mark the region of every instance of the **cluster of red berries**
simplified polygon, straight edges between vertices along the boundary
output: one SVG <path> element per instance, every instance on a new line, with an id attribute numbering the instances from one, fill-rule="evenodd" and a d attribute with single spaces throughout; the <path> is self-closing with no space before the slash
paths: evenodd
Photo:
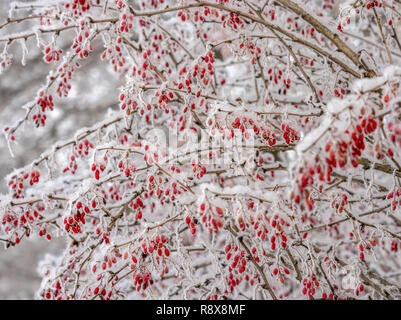
<path id="1" fill-rule="evenodd" d="M 101 300 L 109 300 L 111 298 L 113 291 L 114 290 L 110 290 L 108 293 L 105 288 L 101 289 L 99 288 L 101 287 L 97 287 L 93 290 L 93 294 L 96 296 L 99 296 Z"/>
<path id="2" fill-rule="evenodd" d="M 44 227 L 38 231 L 40 232 L 38 233 L 40 237 L 45 236 L 46 236 L 47 240 L 51 240 L 52 237 L 51 236 L 47 231 L 46 227 Z"/>
<path id="3" fill-rule="evenodd" d="M 106 190 L 103 187 L 101 190 L 103 197 L 106 201 L 110 199 L 111 200 L 113 200 L 118 201 L 122 199 L 122 194 L 121 190 L 123 189 L 121 185 L 122 184 L 115 183 Z M 132 186 L 132 182 L 128 185 Z"/>
<path id="4" fill-rule="evenodd" d="M 250 135 L 250 133 L 245 131 L 251 128 L 253 131 L 255 135 L 259 136 L 269 144 L 269 146 L 272 146 L 276 144 L 276 137 L 274 132 L 267 128 L 262 128 L 262 126 L 258 125 L 254 120 L 249 118 L 245 116 L 240 117 L 236 117 L 234 121 L 231 124 L 234 130 L 235 129 L 239 129 L 244 135 L 245 139 L 249 139 Z M 234 132 L 232 130 L 232 137 L 234 136 Z"/>
<path id="5" fill-rule="evenodd" d="M 245 25 L 242 19 L 236 13 L 230 12 L 226 20 L 226 15 L 221 18 L 224 20 L 222 26 L 223 28 L 227 27 L 231 27 L 234 30 L 242 29 L 246 26 Z M 205 7 L 205 16 L 207 16 L 207 13 L 208 9 L 211 10 L 207 7 Z"/>
<path id="6" fill-rule="evenodd" d="M 59 76 L 59 80 L 57 90 L 59 97 L 67 97 L 70 90 L 71 90 L 71 86 L 69 83 L 72 77 L 72 74 L 75 70 L 75 66 L 71 65 L 70 64 L 66 62 L 58 69 Z"/>
<path id="7" fill-rule="evenodd" d="M 151 104 L 147 104 L 146 107 L 141 107 L 139 110 L 139 114 L 145 118 L 145 122 L 148 123 L 150 122 L 152 114 L 151 109 L 152 111 L 152 107 Z M 161 109 L 164 109 L 166 113 L 169 113 L 169 109 L 166 106 L 164 102 L 161 104 L 157 106 Z M 153 118 L 156 119 L 157 119 L 157 113 L 153 113 Z M 127 111 L 127 114 L 131 113 L 129 112 L 129 108 Z M 134 102 L 134 107 L 136 104 L 136 102 Z M 157 97 L 157 92 L 156 95 Z"/>
<path id="8" fill-rule="evenodd" d="M 171 112 L 170 111 L 167 107 L 168 103 L 175 98 L 175 94 L 171 91 L 164 90 L 162 91 L 157 91 L 155 94 L 156 97 L 158 97 L 158 108 L 163 110 L 167 113 Z"/>
<path id="9" fill-rule="evenodd" d="M 31 212 L 32 211 L 28 210 L 24 212 L 26 213 L 21 214 L 19 218 L 19 222 L 17 217 L 15 214 L 7 213 L 7 212 L 3 215 L 2 219 L 2 223 L 3 225 L 7 224 L 7 223 L 16 227 L 19 225 L 20 227 L 25 225 L 29 222 L 33 222 L 36 218 L 38 218 L 39 214 L 37 210 L 33 210 L 32 214 Z M 4 230 L 7 232 L 10 230 Z"/>
<path id="10" fill-rule="evenodd" d="M 125 175 L 128 179 L 131 175 L 131 173 L 135 173 L 136 171 L 136 167 L 129 158 L 128 159 L 124 159 L 119 161 L 118 166 L 120 172 L 124 172 Z"/>
<path id="11" fill-rule="evenodd" d="M 283 71 L 282 70 L 277 68 L 278 67 L 273 67 L 275 68 L 269 68 L 268 70 L 269 80 L 275 82 L 273 83 L 277 85 L 279 80 L 281 80 L 283 75 Z M 285 84 L 287 81 L 288 80 L 285 80 Z"/>
<path id="12" fill-rule="evenodd" d="M 267 236 L 269 232 L 268 228 L 269 224 L 269 220 L 268 217 L 261 214 L 257 214 L 256 219 L 253 215 L 249 215 L 249 221 L 258 238 L 259 238 L 263 241 L 265 241 Z M 239 224 L 240 230 L 245 231 L 245 223 L 243 222 L 243 218 L 239 219 L 240 217 L 237 220 Z"/>
<path id="13" fill-rule="evenodd" d="M 48 63 L 50 63 L 53 61 L 57 62 L 60 60 L 60 56 L 63 52 L 63 50 L 59 48 L 57 48 L 53 45 L 49 45 L 45 47 L 44 52 L 45 56 L 44 57 L 44 61 Z"/>
<path id="14" fill-rule="evenodd" d="M 85 216 L 91 212 L 91 210 L 89 206 L 85 205 L 80 201 L 78 201 L 73 209 L 74 213 L 70 216 L 69 217 L 65 217 L 64 220 L 65 229 L 67 232 L 71 231 L 76 234 L 82 232 L 81 225 L 83 225 L 86 223 Z M 92 203 L 92 207 L 94 203 L 95 207 L 96 207 L 96 202 Z"/>
<path id="15" fill-rule="evenodd" d="M 288 144 L 294 143 L 294 142 L 299 140 L 300 138 L 297 134 L 294 129 L 290 128 L 291 127 L 287 124 L 285 124 L 283 123 L 281 127 L 281 128 L 283 132 L 283 137 L 287 145 Z"/>
<path id="16" fill-rule="evenodd" d="M 80 157 L 87 156 L 89 153 L 89 151 L 93 146 L 94 145 L 87 140 L 85 140 L 83 144 L 81 143 L 77 146 L 74 147 L 74 151 L 72 155 L 70 156 L 69 161 L 69 165 L 63 169 L 63 173 L 70 171 L 72 173 L 70 174 L 75 174 L 78 167 L 77 160 L 77 156 Z M 92 165 L 92 169 L 93 171 L 93 167 Z"/>
<path id="17" fill-rule="evenodd" d="M 70 174 L 75 174 L 76 171 L 78 167 L 76 160 L 76 157 L 73 155 L 71 155 L 70 160 L 68 167 L 67 167 L 63 169 L 63 173 L 68 172 L 66 171 L 70 171 L 72 173 Z"/>
<path id="18" fill-rule="evenodd" d="M 9 188 L 12 193 L 14 198 L 22 198 L 24 197 L 23 193 L 24 185 L 24 179 L 26 182 L 29 178 L 29 185 L 33 187 L 34 184 L 39 182 L 40 172 L 36 170 L 34 170 L 29 173 L 21 173 L 17 176 L 13 176 L 8 183 Z"/>
<path id="19" fill-rule="evenodd" d="M 94 172 L 95 178 L 97 180 L 101 179 L 100 178 L 100 173 L 104 171 L 105 169 L 105 165 L 102 163 L 93 163 L 91 167 L 92 172 Z M 107 157 L 105 156 L 106 157 L 106 161 L 107 161 Z"/>
<path id="20" fill-rule="evenodd" d="M 157 185 L 157 180 L 160 185 L 163 181 L 161 177 L 159 177 L 159 179 L 155 180 L 155 176 L 154 175 L 150 175 L 148 179 L 148 190 L 154 190 Z"/>
<path id="21" fill-rule="evenodd" d="M 151 274 L 142 263 L 147 258 L 147 253 L 139 253 L 137 249 L 131 252 L 131 258 L 132 262 L 130 268 L 135 271 L 133 273 L 134 284 L 138 292 L 142 289 L 145 290 L 149 285 L 153 284 L 152 276 Z M 164 265 L 163 271 L 161 277 L 168 272 L 168 267 Z M 127 250 L 122 257 L 126 260 L 130 256 Z"/>
<path id="22" fill-rule="evenodd" d="M 74 146 L 74 153 L 78 155 L 80 157 L 88 156 L 89 152 L 89 150 L 94 148 L 94 146 L 89 140 L 85 139 L 83 143 L 81 142 L 76 146 Z"/>
<path id="23" fill-rule="evenodd" d="M 115 73 L 116 72 L 124 73 L 128 71 L 125 67 L 126 61 L 125 56 L 124 58 L 123 53 L 120 45 L 122 42 L 122 38 L 118 36 L 114 43 L 111 43 L 108 45 L 106 50 L 102 53 L 101 58 L 103 60 L 108 59 L 112 65 L 114 69 Z"/>
<path id="24" fill-rule="evenodd" d="M 81 16 L 82 14 L 83 13 L 89 10 L 92 4 L 92 1 L 90 0 L 72 0 L 72 1 L 66 4 L 65 5 L 65 9 L 72 9 L 73 14 L 76 16 Z"/>
<path id="25" fill-rule="evenodd" d="M 106 231 L 102 233 L 102 237 L 104 241 L 106 244 L 110 244 L 110 232 L 108 231 Z M 101 233 L 101 230 L 98 228 L 97 227 L 96 233 L 99 234 Z"/>
<path id="26" fill-rule="evenodd" d="M 213 208 L 213 207 L 206 208 L 205 202 L 201 203 L 199 208 L 200 220 L 210 233 L 214 232 L 215 233 L 216 233 L 223 227 L 224 223 L 224 216 L 223 209 L 217 206 Z"/>
<path id="27" fill-rule="evenodd" d="M 303 209 L 303 204 L 307 207 L 310 212 L 313 208 L 314 201 L 312 197 L 310 197 L 310 192 L 307 186 L 314 185 L 314 175 L 317 173 L 320 177 L 324 179 L 324 174 L 322 169 L 319 163 L 315 166 L 309 166 L 305 164 L 298 175 L 295 180 L 297 188 L 291 193 L 290 198 L 296 205 L 301 205 L 301 209 Z M 327 172 L 328 177 L 330 177 L 331 171 Z"/>
<path id="28" fill-rule="evenodd" d="M 341 214 L 343 211 L 344 205 L 345 207 L 348 203 L 348 197 L 346 194 L 342 194 L 341 196 L 336 198 L 336 199 L 331 202 L 331 207 L 336 209 L 336 213 L 337 213 Z"/>
<path id="29" fill-rule="evenodd" d="M 134 285 L 137 286 L 137 291 L 144 290 L 151 284 L 154 282 L 151 279 L 151 273 L 145 270 L 147 269 L 142 265 L 137 266 L 139 257 L 143 261 L 150 255 L 152 255 L 152 257 L 156 262 L 156 263 L 161 265 L 163 270 L 161 276 L 169 272 L 167 265 L 167 259 L 170 255 L 170 251 L 167 246 L 168 241 L 168 237 L 164 235 L 159 235 L 155 234 L 152 239 L 144 240 L 141 245 L 141 253 L 133 250 L 131 259 L 133 263 L 131 266 L 132 269 L 136 269 L 133 275 Z"/>
<path id="30" fill-rule="evenodd" d="M 131 114 L 131 112 L 135 111 L 138 106 L 138 104 L 136 100 L 132 98 L 132 95 L 130 94 L 128 90 L 124 90 L 124 92 L 120 94 L 119 101 L 120 99 L 120 108 L 127 113 L 127 115 Z"/>
<path id="31" fill-rule="evenodd" d="M 12 210 L 8 210 L 3 214 L 2 219 L 2 226 L 3 224 L 2 231 L 3 231 L 7 234 L 11 233 L 12 232 L 17 228 L 19 227 L 19 222 L 18 217 L 16 213 L 11 211 Z"/>
<path id="32" fill-rule="evenodd" d="M 142 242 L 141 246 L 144 254 L 152 254 L 153 252 L 157 253 L 156 257 L 169 257 L 170 253 L 170 252 L 166 245 L 168 241 L 168 237 L 164 235 L 158 236 L 160 235 L 155 235 L 153 238 L 148 241 L 146 241 Z"/>
<path id="33" fill-rule="evenodd" d="M 185 221 L 185 222 L 188 226 L 188 228 L 189 228 L 192 235 L 195 235 L 196 234 L 196 230 L 195 223 L 191 218 L 190 216 L 186 216 Z"/>
<path id="34" fill-rule="evenodd" d="M 314 61 L 313 59 L 301 56 L 300 58 L 299 56 L 299 62 L 304 65 L 307 66 L 313 67 L 315 62 Z M 286 83 L 289 83 L 289 80 L 291 79 L 287 79 Z"/>
<path id="35" fill-rule="evenodd" d="M 150 5 L 150 6 L 155 9 L 160 5 L 158 4 L 163 4 L 164 2 L 164 0 L 150 0 L 152 1 L 147 2 L 149 1 L 142 1 L 142 3 L 141 3 L 143 8 L 147 7 L 146 6 L 146 5 Z"/>
<path id="36" fill-rule="evenodd" d="M 135 214 L 135 219 L 139 220 L 140 219 L 142 218 L 142 210 L 146 208 L 146 206 L 143 202 L 141 198 L 142 197 L 137 197 L 136 199 L 132 201 L 129 205 L 131 207 Z"/>
<path id="37" fill-rule="evenodd" d="M 349 24 L 351 20 L 349 16 L 343 16 L 341 19 L 340 23 L 338 24 L 337 29 L 338 30 L 341 32 L 343 32 L 343 27 L 345 27 Z M 355 9 L 355 12 L 359 12 L 358 8 L 356 11 Z"/>
<path id="38" fill-rule="evenodd" d="M 181 21 L 184 22 L 188 19 L 190 19 L 190 15 L 188 11 L 186 10 L 184 11 L 179 11 L 177 14 L 178 17 L 180 17 Z"/>
<path id="39" fill-rule="evenodd" d="M 250 257 L 246 257 L 246 253 L 244 250 L 240 250 L 238 246 L 232 246 L 231 244 L 227 244 L 225 247 L 226 260 L 229 262 L 228 267 L 228 276 L 226 276 L 226 281 L 231 293 L 233 292 L 235 287 L 237 286 L 244 280 L 252 286 L 259 281 L 259 277 L 257 273 L 253 273 L 248 267 L 247 259 Z M 252 257 L 255 261 L 259 262 L 259 258 L 255 256 L 256 254 L 256 248 L 252 248 Z M 225 292 L 226 294 L 229 292 Z"/>
<path id="40" fill-rule="evenodd" d="M 79 44 L 74 44 L 73 47 L 74 49 L 75 45 L 77 45 L 76 49 L 76 53 L 79 54 L 80 59 L 84 59 L 88 58 L 91 51 L 93 51 L 93 47 L 91 43 L 88 41 L 83 44 L 82 47 L 78 47 Z M 80 39 L 80 36 L 78 36 L 78 39 Z"/>
<path id="41" fill-rule="evenodd" d="M 32 223 L 39 215 L 38 211 L 34 210 L 32 214 L 29 210 L 25 211 L 25 212 L 18 216 L 17 213 L 10 211 L 6 211 L 1 218 L 2 230 L 5 234 L 9 235 L 9 240 L 14 241 L 15 244 L 19 244 L 21 239 L 21 231 L 23 227 L 25 230 L 24 232 L 27 237 L 29 237 L 31 229 L 26 226 L 28 222 Z"/>
<path id="42" fill-rule="evenodd" d="M 170 186 L 172 187 L 167 187 L 162 193 L 160 187 L 156 192 L 157 195 L 163 195 L 166 197 L 170 198 L 171 202 L 172 201 L 176 200 L 176 196 L 181 194 L 182 192 L 181 190 L 177 188 L 178 184 L 174 181 L 173 181 Z M 163 205 L 163 200 L 161 200 L 161 204 Z"/>
<path id="43" fill-rule="evenodd" d="M 303 279 L 302 283 L 303 287 L 302 292 L 303 295 L 307 295 L 310 299 L 315 295 L 316 291 L 316 290 L 319 286 L 320 285 L 315 274 L 313 273 L 307 277 Z"/>
<path id="44" fill-rule="evenodd" d="M 366 251 L 368 253 L 377 245 L 377 241 L 373 239 L 374 240 L 369 240 L 362 242 L 359 243 L 359 259 L 362 261 L 366 260 L 365 259 L 365 255 Z M 361 234 L 365 233 L 365 229 L 361 229 Z M 352 238 L 350 234 L 350 238 L 353 239 L 354 237 L 352 234 Z"/>
<path id="45" fill-rule="evenodd" d="M 231 268 L 234 269 L 238 267 L 238 273 L 243 273 L 246 269 L 247 262 L 245 256 L 245 251 L 243 250 L 234 254 L 235 255 L 231 255 L 230 250 L 230 245 L 228 245 L 225 250 L 225 251 L 227 255 L 227 260 L 231 260 L 231 256 L 233 258 L 232 261 Z"/>
<path id="46" fill-rule="evenodd" d="M 39 94 L 39 98 L 37 99 L 36 103 L 38 107 L 38 112 L 34 114 L 33 113 L 32 119 L 37 127 L 46 125 L 45 124 L 45 122 L 47 118 L 45 113 L 47 109 L 51 111 L 53 110 L 54 104 L 52 95 L 46 95 L 42 90 Z"/>
<path id="47" fill-rule="evenodd" d="M 365 258 L 364 253 L 364 248 L 363 244 L 360 244 L 359 247 L 360 253 L 359 257 L 361 261 L 362 259 L 362 262 Z"/>
<path id="48" fill-rule="evenodd" d="M 215 61 L 212 51 L 210 51 L 200 59 L 199 63 L 195 64 L 192 71 L 187 70 L 185 66 L 179 71 L 179 75 L 186 75 L 183 81 L 178 83 L 177 88 L 181 90 L 185 89 L 189 94 L 193 92 L 192 84 L 197 83 L 199 88 L 201 86 L 205 87 L 213 83 L 212 75 L 214 74 L 214 69 L 213 64 Z M 194 94 L 195 98 L 200 98 L 202 93 L 200 88 Z M 196 109 L 196 105 L 194 102 L 191 106 L 192 110 Z"/>
<path id="49" fill-rule="evenodd" d="M 116 6 L 118 10 L 120 10 L 126 7 L 126 4 L 124 0 L 116 0 L 114 1 Z"/>
<path id="50" fill-rule="evenodd" d="M 42 11 L 40 18 L 40 25 L 43 26 L 52 26 L 53 24 L 53 22 L 51 18 L 49 17 L 53 17 L 55 12 L 55 9 L 53 8 L 49 8 L 51 9 L 46 9 Z"/>
<path id="51" fill-rule="evenodd" d="M 322 294 L 322 299 L 325 300 L 334 300 L 338 298 L 331 293 L 327 294 L 328 293 L 324 292 Z"/>
<path id="52" fill-rule="evenodd" d="M 257 58 L 258 57 L 259 57 L 261 53 L 261 49 L 259 47 L 255 47 L 255 45 L 252 41 L 249 41 L 245 42 L 241 42 L 240 44 L 240 48 L 242 51 L 242 55 L 250 54 L 252 56 L 251 63 L 252 64 L 256 64 Z"/>
<path id="53" fill-rule="evenodd" d="M 392 240 L 390 246 L 390 250 L 393 252 L 397 252 L 399 248 L 399 245 L 398 240 Z"/>
<path id="54" fill-rule="evenodd" d="M 32 187 L 32 185 L 39 182 L 40 172 L 36 170 L 31 172 L 30 176 L 31 180 L 30 178 L 29 183 Z M 27 179 L 28 178 L 26 174 L 24 175 L 24 179 Z"/>
<path id="55" fill-rule="evenodd" d="M 327 170 L 326 179 L 328 181 L 330 181 L 330 176 L 333 169 L 338 167 L 340 168 L 344 168 L 347 162 L 347 153 L 349 144 L 343 140 L 343 141 L 337 143 L 336 145 L 332 146 L 330 142 L 326 143 L 324 150 L 326 152 L 326 156 L 325 160 L 328 166 Z M 359 136 L 358 138 L 355 134 L 355 145 L 361 148 L 364 147 L 363 135 L 361 141 Z M 351 164 L 355 167 L 357 166 L 358 162 L 354 160 Z M 324 182 L 324 176 L 322 180 Z"/>
<path id="56" fill-rule="evenodd" d="M 192 165 L 192 171 L 195 175 L 196 173 L 196 178 L 199 179 L 203 177 L 203 176 L 207 171 L 206 167 L 200 163 L 198 163 L 194 160 L 193 159 L 191 163 Z"/>
<path id="57" fill-rule="evenodd" d="M 391 205 L 392 203 L 392 210 L 396 210 L 398 204 L 399 207 L 401 204 L 401 199 L 398 198 L 401 196 L 401 188 L 398 188 L 398 189 L 391 192 L 387 195 L 387 199 L 393 199 Z"/>
<path id="58" fill-rule="evenodd" d="M 327 166 L 325 172 L 324 172 L 319 164 L 316 168 L 311 168 L 303 170 L 302 176 L 298 179 L 300 191 L 308 185 L 313 185 L 313 176 L 315 173 L 319 174 L 319 180 L 330 182 L 331 180 L 331 174 L 334 168 L 344 168 L 348 162 L 354 167 L 357 167 L 359 163 L 359 159 L 362 154 L 362 152 L 365 148 L 365 135 L 369 135 L 377 129 L 378 125 L 375 119 L 371 116 L 361 117 L 360 122 L 356 124 L 353 131 L 345 130 L 345 133 L 349 139 L 344 139 L 333 144 L 329 142 L 325 145 L 324 150 L 326 154 L 325 161 Z M 299 203 L 299 198 L 296 198 L 295 202 Z"/>
<path id="59" fill-rule="evenodd" d="M 88 58 L 90 52 L 93 51 L 93 47 L 88 39 L 90 35 L 90 24 L 83 20 L 81 20 L 79 27 L 79 31 L 76 36 L 74 40 L 74 42 L 72 46 L 72 49 L 74 49 L 76 54 L 82 59 L 84 59 Z"/>
<path id="60" fill-rule="evenodd" d="M 282 248 L 287 248 L 287 238 L 284 233 L 284 229 L 286 229 L 290 224 L 282 218 L 281 218 L 276 213 L 272 218 L 264 216 L 261 214 L 257 214 L 256 218 L 252 215 L 249 216 L 249 222 L 256 234 L 262 241 L 266 240 L 269 233 L 269 228 L 272 227 L 272 234 L 270 238 L 270 249 L 274 251 L 277 245 L 276 242 L 278 239 Z M 246 225 L 243 217 L 241 215 L 237 220 L 238 224 L 241 231 L 245 231 Z"/>
<path id="61" fill-rule="evenodd" d="M 152 276 L 150 272 L 148 271 L 142 273 L 140 272 L 135 272 L 133 273 L 134 285 L 136 288 L 138 292 L 142 289 L 142 290 L 146 290 L 149 286 L 153 284 Z"/>
<path id="62" fill-rule="evenodd" d="M 374 120 L 372 116 L 368 116 L 361 119 L 360 123 L 355 126 L 355 130 L 352 132 L 345 131 L 346 134 L 350 133 L 351 141 L 348 145 L 343 143 L 343 146 L 351 147 L 351 154 L 352 158 L 351 163 L 355 168 L 359 163 L 359 158 L 362 154 L 362 152 L 365 148 L 365 143 L 364 139 L 365 135 L 369 135 L 377 129 L 378 125 L 375 119 Z M 345 153 L 342 153 L 342 158 L 346 158 Z M 339 163 L 339 164 L 341 168 L 341 163 Z"/>
<path id="63" fill-rule="evenodd" d="M 40 295 L 43 299 L 52 300 L 56 299 L 57 300 L 61 300 L 63 299 L 62 294 L 62 288 L 59 280 L 52 282 L 52 284 L 45 289 L 41 291 Z"/>
<path id="64" fill-rule="evenodd" d="M 366 4 L 366 8 L 369 10 L 370 8 L 377 7 L 382 7 L 382 3 L 378 1 L 374 0 L 376 1 L 372 1 Z"/>
<path id="65" fill-rule="evenodd" d="M 246 222 L 245 224 L 244 216 L 242 215 L 240 215 L 236 220 L 240 230 L 243 231 L 245 231 L 246 227 Z"/>
<path id="66" fill-rule="evenodd" d="M 115 250 L 111 252 L 103 257 L 103 261 L 100 263 L 99 261 L 100 267 L 104 272 L 107 268 L 111 269 L 113 266 L 113 265 L 117 264 L 118 260 L 119 259 L 123 256 L 122 255 L 118 250 Z M 94 264 L 92 268 L 92 272 L 95 273 L 96 273 L 97 268 L 97 264 Z"/>
<path id="67" fill-rule="evenodd" d="M 276 214 L 271 221 L 271 227 L 275 229 L 274 233 L 270 238 L 271 247 L 270 247 L 273 252 L 276 248 L 276 240 L 281 239 L 278 241 L 281 241 L 280 244 L 282 248 L 286 248 L 287 246 L 287 238 L 284 233 L 284 228 L 289 226 L 289 223 L 284 220 L 283 218 L 278 218 L 280 217 Z"/>
<path id="68" fill-rule="evenodd" d="M 121 145 L 123 145 L 128 142 L 128 138 L 127 134 L 126 134 L 122 132 L 119 135 L 118 139 Z"/>
<path id="69" fill-rule="evenodd" d="M 339 98 L 342 99 L 343 99 L 343 98 L 346 93 L 346 90 L 347 89 L 338 87 L 334 89 L 334 95 Z"/>
<path id="70" fill-rule="evenodd" d="M 247 128 L 247 122 L 249 121 L 250 126 L 254 125 L 254 131 L 257 135 L 260 131 L 259 128 L 255 125 L 252 119 L 248 119 L 247 117 L 243 116 L 242 118 L 238 117 L 235 118 L 234 122 L 231 123 L 233 129 L 240 129 L 242 133 L 245 133 L 245 131 Z M 235 132 L 232 132 L 232 138 L 234 133 Z"/>
<path id="71" fill-rule="evenodd" d="M 118 32 L 122 33 L 125 32 L 127 33 L 132 29 L 133 25 L 133 15 L 125 13 L 123 13 L 120 17 L 119 23 Z"/>
<path id="72" fill-rule="evenodd" d="M 268 13 L 270 16 L 270 18 L 273 22 L 275 19 L 275 12 L 276 14 L 275 9 L 271 8 L 273 9 L 269 9 Z"/>
<path id="73" fill-rule="evenodd" d="M 243 279 L 242 275 L 247 268 L 247 262 L 245 256 L 245 250 L 239 250 L 238 246 L 233 247 L 229 244 L 225 246 L 226 260 L 230 263 L 228 267 L 228 276 L 226 276 L 226 280 L 231 292 L 233 292 L 234 288 L 240 284 Z"/>
<path id="74" fill-rule="evenodd" d="M 355 295 L 357 296 L 365 290 L 365 288 L 363 284 L 360 284 L 358 288 L 355 289 Z"/>
<path id="75" fill-rule="evenodd" d="M 309 27 L 303 28 L 302 27 L 301 31 L 302 36 L 309 36 L 313 38 L 315 35 L 315 28 L 311 26 L 312 27 L 307 26 Z"/>
<path id="76" fill-rule="evenodd" d="M 272 276 L 277 277 L 281 284 L 284 284 L 285 280 L 284 278 L 290 274 L 290 270 L 288 268 L 280 267 L 275 267 L 272 272 Z"/>
<path id="77" fill-rule="evenodd" d="M 290 17 L 287 17 L 287 21 L 286 19 L 287 24 L 287 28 L 292 32 L 296 32 L 298 29 L 298 21 L 297 21 L 298 19 Z M 302 57 L 300 57 L 300 63 Z"/>
<path id="78" fill-rule="evenodd" d="M 159 157 L 158 153 L 161 151 L 154 145 L 152 145 L 152 148 L 147 145 L 145 145 L 144 148 L 145 151 L 144 160 L 146 162 L 150 165 L 154 165 L 152 164 L 156 161 L 157 162 L 159 161 Z"/>

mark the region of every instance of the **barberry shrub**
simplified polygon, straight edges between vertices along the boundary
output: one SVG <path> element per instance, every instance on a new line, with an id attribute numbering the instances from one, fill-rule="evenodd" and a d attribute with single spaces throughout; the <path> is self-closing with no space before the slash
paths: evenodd
<path id="1" fill-rule="evenodd" d="M 124 83 L 117 92 L 108 92 L 116 101 L 102 121 L 90 127 L 78 128 L 75 135 L 57 143 L 28 165 L 13 172 L 7 177 L 9 192 L 1 196 L 0 217 L 0 239 L 9 250 L 34 235 L 47 242 L 61 236 L 68 240 L 62 257 L 43 263 L 43 280 L 37 296 L 44 299 L 328 299 L 396 299 L 401 297 L 400 249 L 401 231 L 401 107 L 401 59 L 401 2 L 393 0 L 382 1 L 222 0 L 84 0 L 36 1 L 11 3 L 9 18 L 1 24 L 0 73 L 13 66 L 15 43 L 22 42 L 24 54 L 37 50 L 52 70 L 25 108 L 25 117 L 3 129 L 11 153 L 15 143 L 24 144 L 24 128 L 39 127 L 45 132 L 53 112 L 61 101 L 68 101 L 76 77 L 85 77 L 85 67 L 91 62 L 110 67 Z M 17 23 L 22 31 L 17 33 L 9 32 Z M 69 44 L 61 49 L 60 42 Z"/>

